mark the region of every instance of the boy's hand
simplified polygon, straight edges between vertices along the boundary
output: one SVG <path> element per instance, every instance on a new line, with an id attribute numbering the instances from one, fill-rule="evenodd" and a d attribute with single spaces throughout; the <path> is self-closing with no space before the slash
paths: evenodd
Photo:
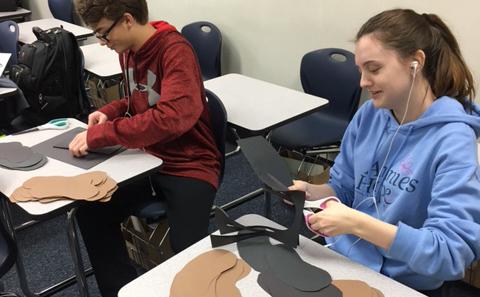
<path id="1" fill-rule="evenodd" d="M 108 120 L 107 116 L 103 113 L 99 111 L 95 111 L 88 116 L 88 127 L 94 126 L 95 125 L 104 123 Z"/>
<path id="2" fill-rule="evenodd" d="M 84 156 L 88 154 L 87 149 L 88 151 L 87 138 L 87 131 L 83 131 L 75 136 L 75 138 L 70 142 L 69 146 L 69 150 L 72 154 L 72 155 L 76 157 L 80 157 Z"/>

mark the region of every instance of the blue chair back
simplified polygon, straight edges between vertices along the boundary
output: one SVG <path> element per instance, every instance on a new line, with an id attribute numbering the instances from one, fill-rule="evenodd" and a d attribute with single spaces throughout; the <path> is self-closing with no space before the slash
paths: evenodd
<path id="1" fill-rule="evenodd" d="M 216 94 L 211 91 L 207 89 L 205 91 L 208 102 L 208 106 L 212 128 L 217 147 L 220 152 L 221 156 L 221 166 L 220 171 L 219 184 L 222 182 L 224 173 L 225 163 L 225 146 L 227 127 L 227 113 L 225 108 L 223 104 Z"/>
<path id="2" fill-rule="evenodd" d="M 74 7 L 73 4 L 73 0 L 48 0 L 48 4 L 50 11 L 54 17 L 55 18 L 66 22 L 73 23 L 74 23 L 73 16 L 73 11 Z"/>
<path id="3" fill-rule="evenodd" d="M 225 143 L 227 127 L 227 115 L 225 107 L 219 98 L 210 90 L 206 89 L 205 91 L 207 99 L 207 104 L 209 111 L 211 125 L 217 147 L 220 152 L 221 156 L 220 169 L 219 184 L 221 184 L 224 175 L 225 163 Z M 138 208 L 134 211 L 134 215 L 141 218 L 150 219 L 158 219 L 166 216 L 167 210 L 166 202 L 158 199 L 152 199 L 137 207 Z"/>
<path id="4" fill-rule="evenodd" d="M 17 23 L 10 20 L 8 20 L 0 23 L 0 52 L 6 53 L 10 53 L 12 54 L 8 63 L 7 66 L 15 65 L 18 61 L 18 45 L 19 31 Z"/>
<path id="5" fill-rule="evenodd" d="M 318 112 L 350 121 L 358 107 L 361 93 L 360 80 L 360 74 L 355 64 L 354 54 L 346 50 L 337 48 L 327 48 L 310 52 L 304 55 L 301 62 L 300 73 L 302 87 L 306 93 L 325 98 L 329 100 L 329 104 Z"/>
<path id="6" fill-rule="evenodd" d="M 217 77 L 221 75 L 221 56 L 222 36 L 220 31 L 214 24 L 204 21 L 196 22 L 189 24 L 182 28 L 181 32 L 192 45 L 197 55 L 201 69 L 203 78 L 205 80 Z"/>

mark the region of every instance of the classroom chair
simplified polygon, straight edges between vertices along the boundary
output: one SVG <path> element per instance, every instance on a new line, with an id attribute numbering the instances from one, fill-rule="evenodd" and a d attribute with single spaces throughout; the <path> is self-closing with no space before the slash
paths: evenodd
<path id="1" fill-rule="evenodd" d="M 11 53 L 10 59 L 7 65 L 7 69 L 13 65 L 17 64 L 18 58 L 17 59 L 18 53 L 18 45 L 19 31 L 17 23 L 11 20 L 7 20 L 0 23 L 0 53 Z"/>
<path id="2" fill-rule="evenodd" d="M 17 249 L 16 245 L 8 231 L 6 229 L 3 220 L 0 220 L 0 278 L 8 272 L 12 267 L 15 263 L 17 255 Z M 3 292 L 4 288 L 2 283 L 0 283 L 0 296 L 14 297 L 18 295 L 11 293 Z M 0 199 L 5 199 L 7 198 L 2 196 Z"/>
<path id="3" fill-rule="evenodd" d="M 73 0 L 48 0 L 48 4 L 50 11 L 52 14 L 54 18 L 67 22 L 74 24 L 73 13 L 74 9 Z"/>
<path id="4" fill-rule="evenodd" d="M 211 123 L 216 144 L 221 156 L 221 163 L 219 181 L 219 186 L 223 179 L 225 164 L 225 143 L 227 124 L 227 115 L 226 110 L 223 104 L 216 94 L 207 89 L 206 90 L 207 103 L 210 115 Z M 166 217 L 167 207 L 165 202 L 152 197 L 152 200 L 145 203 L 137 208 L 134 213 L 134 216 L 149 221 L 158 221 Z M 158 230 L 154 230 L 152 234 Z"/>
<path id="5" fill-rule="evenodd" d="M 199 22 L 195 22 L 187 25 L 182 28 L 181 32 L 193 47 L 197 55 L 201 69 L 203 79 L 206 80 L 217 77 L 221 75 L 221 58 L 222 36 L 220 30 L 212 23 L 205 21 L 201 21 Z"/>
<path id="6" fill-rule="evenodd" d="M 343 135 L 358 106 L 361 94 L 360 79 L 360 74 L 355 64 L 354 54 L 344 49 L 332 48 L 327 48 L 310 52 L 304 55 L 301 62 L 300 72 L 302 87 L 306 93 L 328 99 L 329 103 L 317 112 L 273 130 L 269 137 L 273 144 L 291 151 L 299 152 L 305 158 L 312 157 L 323 164 L 332 165 L 333 162 L 319 155 L 325 148 L 338 150 Z"/>

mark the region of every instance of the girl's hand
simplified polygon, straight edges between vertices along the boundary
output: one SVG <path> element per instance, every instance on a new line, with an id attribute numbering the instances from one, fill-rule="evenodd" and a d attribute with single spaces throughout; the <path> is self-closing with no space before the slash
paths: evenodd
<path id="1" fill-rule="evenodd" d="M 294 191 L 302 191 L 306 193 L 306 198 L 307 200 L 311 198 L 311 194 L 309 191 L 309 183 L 299 180 L 294 180 L 293 182 L 294 184 L 288 188 L 289 190 Z"/>
<path id="2" fill-rule="evenodd" d="M 355 234 L 355 229 L 358 225 L 358 221 L 363 214 L 341 203 L 339 203 L 333 200 L 331 200 L 326 203 L 327 207 L 323 210 L 309 217 L 309 223 L 311 228 L 316 231 L 324 234 L 328 236 L 335 236 L 343 234 Z"/>

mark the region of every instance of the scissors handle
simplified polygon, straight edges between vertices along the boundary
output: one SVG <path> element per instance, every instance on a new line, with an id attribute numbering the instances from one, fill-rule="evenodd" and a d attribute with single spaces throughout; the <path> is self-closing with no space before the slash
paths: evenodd
<path id="1" fill-rule="evenodd" d="M 61 130 L 66 128 L 67 126 L 65 124 L 61 125 L 57 124 L 48 123 L 37 127 L 39 131 L 40 130 Z"/>
<path id="2" fill-rule="evenodd" d="M 51 120 L 47 123 L 44 125 L 51 125 L 59 127 L 68 127 L 69 123 L 67 118 L 57 118 L 59 119 L 55 119 Z"/>
<path id="3" fill-rule="evenodd" d="M 10 134 L 13 135 L 17 135 L 31 132 L 36 131 L 53 129 L 54 130 L 60 130 L 68 128 L 69 124 L 68 119 L 66 118 L 57 118 L 59 119 L 54 119 L 50 121 L 45 124 L 35 127 L 21 131 Z"/>
<path id="4" fill-rule="evenodd" d="M 39 127 L 33 127 L 35 128 L 31 128 L 24 130 L 9 134 L 12 135 L 18 135 L 31 132 L 40 130 Z"/>

